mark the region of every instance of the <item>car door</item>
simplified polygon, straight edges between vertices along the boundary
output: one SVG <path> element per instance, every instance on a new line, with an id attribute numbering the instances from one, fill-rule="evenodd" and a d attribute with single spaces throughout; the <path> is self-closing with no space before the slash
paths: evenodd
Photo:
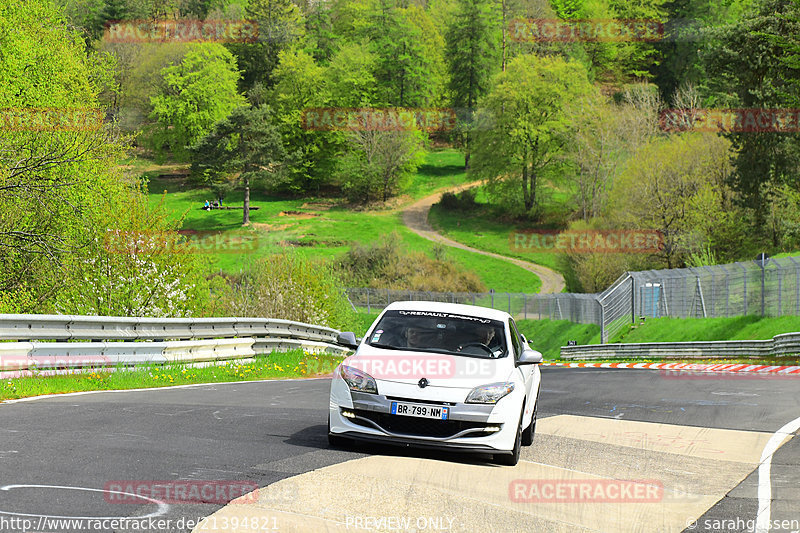
<path id="1" fill-rule="evenodd" d="M 525 419 L 527 421 L 534 407 L 535 398 L 531 396 L 532 390 L 536 392 L 535 387 L 539 388 L 536 377 L 538 372 L 538 365 L 527 365 L 519 365 L 517 369 L 522 375 L 525 385 L 526 402 Z M 509 319 L 509 326 L 515 363 L 521 355 L 523 350 L 529 347 L 523 344 L 522 338 L 513 319 Z"/>

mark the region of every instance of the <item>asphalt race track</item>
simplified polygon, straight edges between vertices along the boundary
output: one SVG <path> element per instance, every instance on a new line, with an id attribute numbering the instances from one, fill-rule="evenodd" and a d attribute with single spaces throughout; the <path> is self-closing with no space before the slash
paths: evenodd
<path id="1" fill-rule="evenodd" d="M 516 468 L 495 466 L 484 457 L 361 445 L 345 449 L 330 449 L 326 437 L 329 381 L 324 379 L 204 385 L 195 387 L 72 395 L 0 404 L 0 531 L 9 533 L 87 531 L 211 532 L 296 531 L 516 531 L 735 532 L 755 531 L 761 492 L 761 524 L 783 532 L 800 531 L 800 443 L 795 426 L 787 436 L 774 433 L 800 416 L 800 378 L 681 373 L 646 370 L 544 368 L 536 438 Z M 193 489 L 218 488 L 202 492 L 202 504 L 182 495 L 148 501 L 122 493 L 167 482 Z M 759 470 L 765 447 L 778 447 L 770 462 Z M 226 506 L 227 500 L 255 487 L 263 488 Z"/>

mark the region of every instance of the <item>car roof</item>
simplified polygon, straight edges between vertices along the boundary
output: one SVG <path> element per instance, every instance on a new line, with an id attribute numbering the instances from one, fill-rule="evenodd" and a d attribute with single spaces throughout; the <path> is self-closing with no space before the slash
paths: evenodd
<path id="1" fill-rule="evenodd" d="M 384 309 L 387 310 L 409 310 L 451 313 L 490 319 L 506 322 L 511 317 L 507 312 L 479 306 L 428 301 L 400 301 L 393 302 Z"/>

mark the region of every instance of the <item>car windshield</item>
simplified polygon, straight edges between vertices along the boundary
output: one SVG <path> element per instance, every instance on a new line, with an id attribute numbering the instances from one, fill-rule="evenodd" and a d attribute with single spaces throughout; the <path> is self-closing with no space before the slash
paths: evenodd
<path id="1" fill-rule="evenodd" d="M 382 348 L 451 353 L 473 357 L 496 358 L 506 356 L 508 352 L 505 340 L 504 327 L 501 321 L 478 317 L 444 312 L 401 310 L 394 310 L 386 312 L 373 330 L 368 341 L 369 345 Z"/>

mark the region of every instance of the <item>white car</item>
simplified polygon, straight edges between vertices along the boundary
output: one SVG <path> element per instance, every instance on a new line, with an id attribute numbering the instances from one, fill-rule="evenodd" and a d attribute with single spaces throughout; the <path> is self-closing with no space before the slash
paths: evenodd
<path id="1" fill-rule="evenodd" d="M 328 437 L 331 445 L 340 446 L 353 439 L 403 445 L 492 454 L 497 463 L 516 466 L 522 445 L 531 445 L 535 429 L 542 355 L 531 349 L 508 313 L 477 306 L 418 301 L 392 303 L 380 314 L 359 345 L 353 333 L 341 333 L 337 342 L 357 350 L 337 367 L 331 382 Z"/>

